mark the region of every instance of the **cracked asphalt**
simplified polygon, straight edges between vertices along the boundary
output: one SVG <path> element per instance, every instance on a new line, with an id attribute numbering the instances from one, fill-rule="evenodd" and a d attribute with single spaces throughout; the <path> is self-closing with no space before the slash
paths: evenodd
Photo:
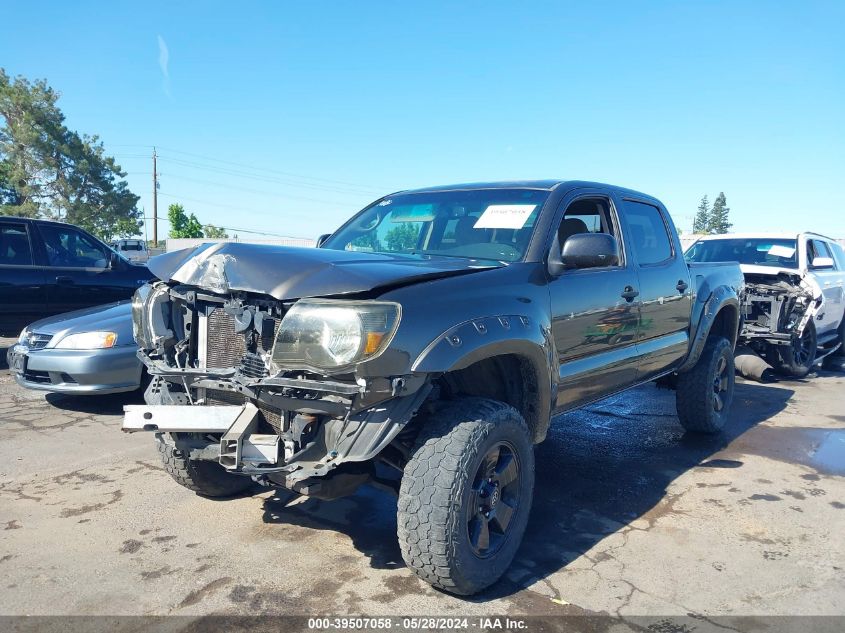
<path id="1" fill-rule="evenodd" d="M 0 615 L 135 614 L 526 615 L 602 613 L 624 615 L 845 615 L 845 374 L 823 372 L 808 379 L 765 386 L 739 380 L 731 423 L 722 437 L 702 439 L 684 435 L 674 415 L 674 393 L 649 385 L 555 419 L 547 441 L 537 448 L 537 484 L 532 515 L 524 544 L 506 577 L 486 593 L 464 601 L 439 592 L 418 580 L 403 565 L 396 540 L 395 499 L 369 487 L 337 502 L 323 502 L 265 490 L 225 502 L 203 499 L 176 485 L 160 467 L 150 435 L 120 433 L 122 405 L 141 401 L 138 395 L 83 398 L 53 396 L 18 388 L 4 364 L 10 338 L 0 342 Z"/>

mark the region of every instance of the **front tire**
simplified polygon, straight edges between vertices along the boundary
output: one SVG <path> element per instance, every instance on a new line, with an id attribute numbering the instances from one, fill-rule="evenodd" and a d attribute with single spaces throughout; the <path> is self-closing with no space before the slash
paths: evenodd
<path id="1" fill-rule="evenodd" d="M 454 594 L 472 595 L 495 583 L 510 565 L 523 537 L 531 506 L 534 480 L 534 458 L 531 438 L 525 421 L 513 407 L 491 399 L 467 397 L 449 403 L 430 418 L 421 422 L 423 426 L 412 456 L 404 470 L 398 505 L 398 536 L 403 559 L 412 571 L 431 585 Z"/>
<path id="2" fill-rule="evenodd" d="M 798 378 L 807 377 L 815 362 L 817 351 L 817 336 L 815 324 L 811 319 L 805 327 L 800 338 L 793 340 L 791 345 L 779 346 L 776 370 L 787 376 Z"/>
<path id="3" fill-rule="evenodd" d="M 199 495 L 213 498 L 224 497 L 230 497 L 244 492 L 256 485 L 250 477 L 234 475 L 226 472 L 220 464 L 210 461 L 190 459 L 184 452 L 173 445 L 160 440 L 157 444 L 161 460 L 165 470 L 177 483 Z"/>
<path id="4" fill-rule="evenodd" d="M 734 392 L 735 382 L 734 359 L 732 344 L 725 337 L 711 336 L 706 343 L 697 363 L 690 371 L 679 374 L 677 382 L 676 399 L 676 408 L 680 422 L 687 431 L 696 433 L 713 434 L 719 433 L 727 422 Z"/>

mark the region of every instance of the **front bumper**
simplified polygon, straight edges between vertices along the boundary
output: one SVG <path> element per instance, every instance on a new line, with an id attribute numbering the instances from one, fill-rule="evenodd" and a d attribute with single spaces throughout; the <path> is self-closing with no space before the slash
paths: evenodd
<path id="1" fill-rule="evenodd" d="M 142 364 L 138 358 L 135 346 L 121 346 L 108 349 L 92 350 L 80 350 L 46 349 L 32 350 L 17 343 L 7 351 L 8 365 L 18 384 L 29 389 L 80 395 L 91 394 L 98 395 L 131 391 L 139 388 L 142 374 Z"/>

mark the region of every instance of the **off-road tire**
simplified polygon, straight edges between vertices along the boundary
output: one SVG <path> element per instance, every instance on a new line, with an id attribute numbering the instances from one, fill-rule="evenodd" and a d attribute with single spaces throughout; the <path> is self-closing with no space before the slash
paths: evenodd
<path id="1" fill-rule="evenodd" d="M 228 474 L 219 464 L 209 461 L 189 459 L 182 451 L 171 444 L 158 440 L 157 445 L 161 460 L 165 470 L 177 483 L 199 495 L 213 498 L 220 497 L 229 497 L 242 493 L 256 485 L 250 477 Z"/>
<path id="2" fill-rule="evenodd" d="M 677 380 L 676 399 L 676 408 L 681 425 L 689 432 L 708 434 L 715 434 L 721 431 L 728 419 L 734 392 L 735 381 L 734 358 L 732 345 L 726 338 L 719 336 L 711 336 L 706 342 L 700 357 L 692 369 L 679 375 Z"/>
<path id="3" fill-rule="evenodd" d="M 802 378 L 807 376 L 815 363 L 817 348 L 817 336 L 815 324 L 811 319 L 805 327 L 800 340 L 795 342 L 791 345 L 778 346 L 777 353 L 775 357 L 775 369 L 783 375 L 795 378 Z M 799 354 L 796 348 L 800 345 L 806 348 L 804 354 Z"/>
<path id="4" fill-rule="evenodd" d="M 522 539 L 529 516 L 534 482 L 534 457 L 531 437 L 524 419 L 513 407 L 498 401 L 475 397 L 465 397 L 448 402 L 436 412 L 419 421 L 422 427 L 401 482 L 397 519 L 399 543 L 404 561 L 411 570 L 431 585 L 453 594 L 472 595 L 495 583 L 510 565 Z M 498 455 L 516 460 L 518 477 L 508 484 L 502 476 L 501 495 L 483 493 L 490 479 L 478 477 L 498 448 Z M 476 531 L 474 544 L 470 531 L 477 529 L 482 507 L 480 503 L 489 504 L 488 547 L 478 548 L 480 541 Z M 499 511 L 510 509 L 512 503 L 513 511 L 505 529 L 501 530 Z M 510 472 L 509 461 L 503 461 L 501 468 Z M 500 482 L 495 480 L 494 491 Z"/>

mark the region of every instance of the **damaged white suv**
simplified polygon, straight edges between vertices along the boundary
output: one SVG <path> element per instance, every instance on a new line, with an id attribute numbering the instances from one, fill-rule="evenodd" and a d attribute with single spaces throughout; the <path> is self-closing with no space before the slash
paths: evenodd
<path id="1" fill-rule="evenodd" d="M 743 324 L 738 344 L 748 346 L 782 374 L 794 377 L 805 377 L 815 363 L 842 355 L 845 338 L 845 253 L 841 244 L 830 238 L 815 233 L 781 234 L 750 233 L 703 236 L 686 250 L 685 259 L 692 262 L 712 262 L 735 261 L 740 263 L 746 283 L 742 309 Z"/>

